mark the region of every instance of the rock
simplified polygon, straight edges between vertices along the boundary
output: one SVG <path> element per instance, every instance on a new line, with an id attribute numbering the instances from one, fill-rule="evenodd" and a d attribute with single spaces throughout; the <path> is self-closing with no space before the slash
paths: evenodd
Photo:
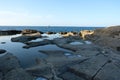
<path id="1" fill-rule="evenodd" d="M 64 79 L 62 80 L 86 80 L 78 76 L 73 73 L 69 72 L 66 72 L 61 75 L 59 76 L 62 78 Z"/>
<path id="2" fill-rule="evenodd" d="M 63 35 L 67 34 L 67 32 L 60 32 L 61 35 Z"/>
<path id="3" fill-rule="evenodd" d="M 37 38 L 41 38 L 41 36 L 21 36 L 12 38 L 11 37 L 11 41 L 14 42 L 26 42 L 37 39 Z"/>
<path id="4" fill-rule="evenodd" d="M 79 32 L 71 31 L 71 33 L 74 33 L 72 34 L 77 35 L 78 33 Z"/>
<path id="5" fill-rule="evenodd" d="M 113 37 L 118 36 L 119 36 L 120 32 L 120 26 L 110 26 L 110 27 L 99 29 L 94 30 L 94 35 L 105 36 Z"/>
<path id="6" fill-rule="evenodd" d="M 11 35 L 20 34 L 22 32 L 18 30 L 7 30 L 5 31 L 0 31 L 0 35 L 2 36 L 3 35 Z"/>
<path id="7" fill-rule="evenodd" d="M 40 64 L 35 66 L 34 66 L 30 68 L 27 68 L 26 71 L 30 73 L 34 76 L 39 77 L 41 76 L 46 78 L 49 79 L 53 77 L 52 70 L 51 72 L 51 67 L 49 65 L 45 64 Z"/>
<path id="8" fill-rule="evenodd" d="M 116 51 L 120 51 L 120 47 L 115 48 L 118 50 Z"/>
<path id="9" fill-rule="evenodd" d="M 6 52 L 6 50 L 2 49 L 0 49 L 0 54 L 2 54 Z"/>
<path id="10" fill-rule="evenodd" d="M 40 36 L 42 35 L 38 32 L 36 33 L 28 34 L 24 34 L 24 36 Z"/>
<path id="11" fill-rule="evenodd" d="M 41 36 L 41 32 L 42 34 L 44 33 L 36 30 L 26 29 L 27 30 L 23 30 L 21 33 L 22 35 L 27 36 Z"/>
<path id="12" fill-rule="evenodd" d="M 41 34 L 43 34 L 45 33 L 41 31 L 37 31 Z"/>
<path id="13" fill-rule="evenodd" d="M 18 59 L 10 53 L 8 53 L 4 55 L 5 56 L 0 57 L 0 72 L 1 70 L 4 74 L 13 69 L 21 67 L 20 66 Z"/>
<path id="14" fill-rule="evenodd" d="M 60 69 L 59 73 L 60 72 L 64 70 L 61 70 L 61 67 L 65 68 L 66 67 L 70 64 L 71 64 L 83 61 L 83 60 L 87 58 L 83 57 L 74 56 L 76 55 L 72 53 L 71 51 L 71 55 L 64 55 L 67 53 L 67 54 L 70 53 L 70 52 L 68 52 L 60 50 L 48 50 L 44 51 L 46 50 L 42 51 L 44 50 L 40 51 L 41 52 L 48 55 L 47 59 L 46 57 L 46 62 L 49 63 L 51 63 L 55 68 Z M 69 57 L 68 58 L 68 56 L 69 56 Z M 71 59 L 70 57 L 71 56 Z"/>
<path id="15" fill-rule="evenodd" d="M 99 80 L 97 79 L 102 80 L 119 80 L 120 78 L 120 68 L 113 63 L 113 62 L 106 64 L 96 75 L 94 78 L 94 80 Z"/>
<path id="16" fill-rule="evenodd" d="M 120 26 L 111 26 L 113 27 L 108 27 L 100 29 L 97 29 L 93 31 L 95 32 L 91 35 L 87 35 L 86 38 L 86 39 L 90 40 L 96 44 L 97 44 L 103 47 L 110 48 L 113 50 L 118 51 L 120 50 L 118 49 L 120 45 Z"/>
<path id="17" fill-rule="evenodd" d="M 23 48 L 28 48 L 40 46 L 51 44 L 52 44 L 51 40 L 49 40 L 45 39 L 45 40 L 37 42 L 27 42 L 26 43 L 25 42 L 26 46 L 23 46 Z"/>
<path id="18" fill-rule="evenodd" d="M 70 72 L 73 73 L 78 76 L 83 78 L 87 80 L 92 80 L 93 76 L 95 76 L 98 71 L 108 62 L 108 58 L 102 55 L 97 55 L 99 56 L 95 56 L 92 58 L 87 60 L 75 65 L 70 66 L 69 69 Z M 100 80 L 102 80 L 101 78 Z"/>
<path id="19" fill-rule="evenodd" d="M 88 44 L 80 45 L 73 45 L 69 44 L 65 43 L 67 44 L 58 44 L 59 47 L 63 48 L 74 51 L 87 50 L 92 50 L 90 51 L 95 50 L 96 51 L 97 50 L 97 46 L 93 44 L 89 44 L 88 46 Z M 92 46 L 94 47 L 91 47 Z"/>
<path id="20" fill-rule="evenodd" d="M 23 35 L 36 33 L 39 32 L 37 30 L 25 29 L 26 30 L 22 30 L 21 34 Z"/>
<path id="21" fill-rule="evenodd" d="M 85 39 L 85 36 L 90 35 L 94 33 L 94 31 L 88 30 L 82 30 L 84 31 L 80 31 L 79 35 L 84 39 Z"/>
<path id="22" fill-rule="evenodd" d="M 102 54 L 96 49 L 97 50 L 92 50 L 87 49 L 83 50 L 79 50 L 74 53 L 77 54 L 78 54 L 87 58 L 90 58 L 99 54 Z"/>
<path id="23" fill-rule="evenodd" d="M 60 57 L 64 56 L 64 53 L 68 53 L 66 51 L 58 50 L 42 50 L 38 51 L 48 55 L 50 57 L 55 57 L 59 56 Z"/>
<path id="24" fill-rule="evenodd" d="M 0 72 L 0 80 L 3 80 L 3 74 L 4 73 Z"/>
<path id="25" fill-rule="evenodd" d="M 64 35 L 68 35 L 72 36 L 73 35 L 77 35 L 78 33 L 79 32 L 72 31 L 70 32 L 60 32 L 60 34 L 64 36 Z"/>
<path id="26" fill-rule="evenodd" d="M 56 32 L 47 32 L 45 33 L 50 35 L 51 34 L 56 34 Z"/>
<path id="27" fill-rule="evenodd" d="M 71 36 L 67 37 L 57 38 L 53 40 L 53 43 L 57 45 L 60 44 L 67 44 L 72 42 L 76 42 L 74 41 L 78 42 L 79 41 L 80 43 L 80 39 L 82 41 L 80 37 L 78 36 Z"/>
<path id="28" fill-rule="evenodd" d="M 62 34 L 63 37 L 75 36 L 76 36 L 75 32 L 67 32 L 67 34 Z"/>
<path id="29" fill-rule="evenodd" d="M 4 80 L 31 80 L 35 79 L 21 68 L 17 68 L 15 69 L 14 69 L 10 71 L 4 76 Z"/>

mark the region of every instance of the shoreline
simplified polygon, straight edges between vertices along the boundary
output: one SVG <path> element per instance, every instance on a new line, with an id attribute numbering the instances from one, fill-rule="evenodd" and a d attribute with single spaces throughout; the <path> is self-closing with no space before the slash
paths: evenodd
<path id="1" fill-rule="evenodd" d="M 89 30 L 85 30 L 78 32 L 80 33 L 69 32 L 59 33 L 62 37 L 53 38 L 51 40 L 44 38 L 47 37 L 40 34 L 45 34 L 40 31 L 34 30 L 29 30 L 29 29 L 21 31 L 21 35 L 16 37 L 11 38 L 11 41 L 14 42 L 19 43 L 19 42 L 24 44 L 23 48 L 28 50 L 35 47 L 47 45 L 56 45 L 56 47 L 63 48 L 60 50 L 54 50 L 56 49 L 48 50 L 39 50 L 39 52 L 43 52 L 42 53 L 47 55 L 47 57 L 43 58 L 37 58 L 35 59 L 36 63 L 36 65 L 20 70 L 21 67 L 19 62 L 16 62 L 17 59 L 16 57 L 14 61 L 13 60 L 13 55 L 9 55 L 8 51 L 7 54 L 3 53 L 1 54 L 6 54 L 1 57 L 0 56 L 1 61 L 0 63 L 2 64 L 2 62 L 6 62 L 6 63 L 2 65 L 0 66 L 0 70 L 3 70 L 2 72 L 0 72 L 2 74 L 4 74 L 1 79 L 8 80 L 13 80 L 18 77 L 14 77 L 15 73 L 13 73 L 13 72 L 17 70 L 18 72 L 17 74 L 20 75 L 24 74 L 25 74 L 23 78 L 19 77 L 21 80 L 27 80 L 28 77 L 29 79 L 30 80 L 36 80 L 36 77 L 42 77 L 51 80 L 74 80 L 72 79 L 78 80 L 82 79 L 83 80 L 89 80 L 93 79 L 94 80 L 98 79 L 103 80 L 112 80 L 110 79 L 118 80 L 118 79 L 120 75 L 119 73 L 120 71 L 116 64 L 119 65 L 118 63 L 120 59 L 120 54 L 119 56 L 120 49 L 119 51 L 120 31 L 120 26 L 116 27 L 111 27 L 99 29 L 93 31 Z M 7 56 L 11 58 L 11 62 L 15 62 L 15 64 L 12 64 L 13 65 L 12 70 L 8 67 L 6 67 L 11 65 L 11 64 L 10 64 L 6 66 L 6 64 L 8 64 L 5 58 Z M 34 42 L 31 40 L 39 39 L 43 37 L 43 41 L 39 41 Z M 57 33 L 51 32 L 44 33 L 48 35 L 53 35 Z M 18 32 L 16 31 L 10 34 L 15 34 Z M 14 79 L 8 79 L 12 76 L 13 76 Z M 63 49 L 69 50 L 70 51 L 64 51 Z M 9 70 L 4 72 L 4 70 L 6 70 L 7 69 L 10 69 Z M 22 73 L 20 74 L 19 71 L 22 71 Z M 16 63 L 19 65 L 19 66 L 16 66 Z M 8 75 L 12 73 L 14 75 L 10 75 Z M 5 67 L 6 69 L 5 69 L 2 68 Z M 9 31 L 8 34 L 10 33 Z M 112 68 L 113 70 L 110 69 Z M 118 77 L 117 79 L 115 78 Z"/>

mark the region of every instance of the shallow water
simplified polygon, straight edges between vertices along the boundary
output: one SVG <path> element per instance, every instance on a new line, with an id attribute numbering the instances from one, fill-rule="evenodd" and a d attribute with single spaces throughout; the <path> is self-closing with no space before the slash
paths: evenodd
<path id="1" fill-rule="evenodd" d="M 81 42 L 71 42 L 70 45 L 83 45 L 85 43 Z"/>
<path id="2" fill-rule="evenodd" d="M 40 77 L 35 80 L 48 80 L 45 78 Z"/>
<path id="3" fill-rule="evenodd" d="M 14 35 L 12 36 L 0 36 L 0 43 L 3 42 L 7 42 L 4 44 L 0 44 L 0 49 L 4 49 L 8 51 L 6 52 L 9 52 L 13 54 L 19 59 L 22 66 L 24 68 L 30 67 L 35 65 L 36 63 L 37 65 L 36 61 L 36 57 L 37 59 L 40 58 L 45 58 L 48 56 L 38 51 L 41 50 L 56 50 L 69 51 L 65 49 L 63 49 L 55 45 L 48 45 L 35 47 L 28 49 L 21 48 L 25 45 L 23 43 L 15 42 L 11 42 L 11 38 L 14 37 L 21 36 L 19 35 Z"/>
<path id="4" fill-rule="evenodd" d="M 41 35 L 45 37 L 41 38 L 39 38 L 35 40 L 30 41 L 32 42 L 43 41 L 44 39 L 53 40 L 53 39 L 62 37 L 58 32 L 57 34 L 53 34 L 49 35 L 47 34 L 43 34 Z"/>
<path id="5" fill-rule="evenodd" d="M 90 41 L 84 41 L 86 45 L 87 44 L 92 44 L 92 42 Z"/>

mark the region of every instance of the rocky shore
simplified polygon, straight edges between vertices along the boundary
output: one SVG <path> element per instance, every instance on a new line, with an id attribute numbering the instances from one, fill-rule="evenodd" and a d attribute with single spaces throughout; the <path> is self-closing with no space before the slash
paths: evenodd
<path id="1" fill-rule="evenodd" d="M 23 48 L 25 49 L 29 49 L 35 47 L 47 45 L 52 44 L 50 45 L 55 45 L 66 50 L 48 50 L 50 49 L 43 50 L 39 50 L 38 52 L 46 54 L 48 56 L 45 58 L 38 58 L 38 57 L 35 59 L 36 63 L 36 65 L 29 67 L 23 69 L 17 57 L 3 49 L 0 49 L 0 80 L 119 80 L 120 76 L 120 26 L 114 26 L 105 28 L 99 29 L 97 29 L 93 31 L 89 30 L 85 30 L 78 32 L 60 32 L 61 38 L 47 39 L 46 40 L 47 36 L 43 36 L 44 33 L 40 31 L 32 30 L 26 30 L 20 31 L 21 35 L 17 37 L 11 38 L 12 43 L 13 42 L 19 42 L 24 44 Z M 58 34 L 54 32 L 46 32 L 45 34 L 51 35 L 54 34 Z M 35 42 L 31 40 L 41 39 L 42 38 L 46 38 L 41 41 L 37 41 Z"/>

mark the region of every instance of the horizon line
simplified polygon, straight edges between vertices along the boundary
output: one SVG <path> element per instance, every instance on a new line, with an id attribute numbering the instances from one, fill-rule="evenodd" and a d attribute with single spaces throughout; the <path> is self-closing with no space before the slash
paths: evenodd
<path id="1" fill-rule="evenodd" d="M 34 27 L 32 26 L 37 27 L 109 27 L 107 26 L 80 26 L 76 25 L 78 26 L 74 25 L 47 25 L 49 26 L 45 25 L 0 25 L 0 27 L 4 26 L 5 27 L 18 27 L 16 26 L 22 27 L 26 27 L 24 26 L 29 27 Z"/>

